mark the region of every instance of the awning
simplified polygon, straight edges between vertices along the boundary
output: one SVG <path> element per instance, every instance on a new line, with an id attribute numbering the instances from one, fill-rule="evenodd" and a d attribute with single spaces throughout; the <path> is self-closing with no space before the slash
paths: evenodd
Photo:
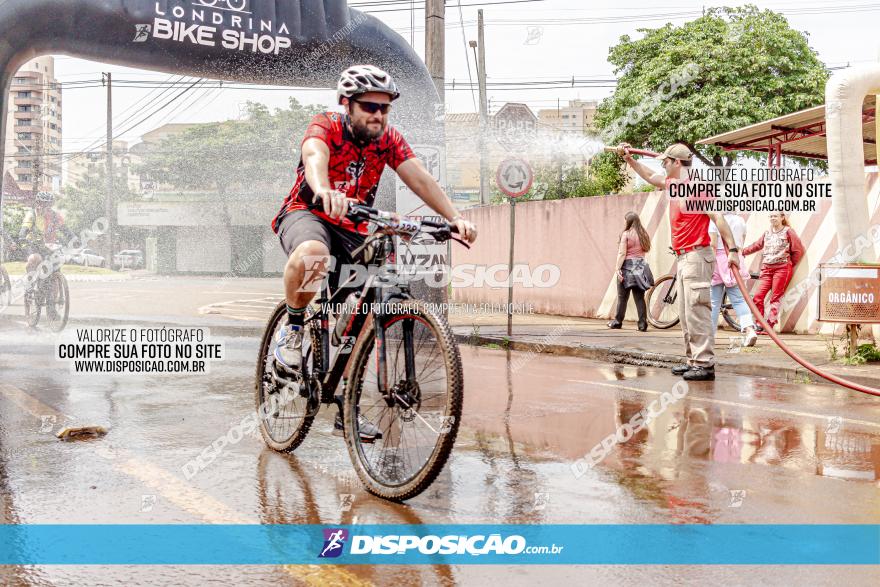
<path id="1" fill-rule="evenodd" d="M 19 187 L 17 183 L 13 178 L 9 171 L 6 171 L 3 177 L 2 186 L 2 199 L 6 202 L 28 202 L 32 199 L 33 195 L 30 191 L 26 192 Z"/>
<path id="2" fill-rule="evenodd" d="M 825 106 L 822 105 L 758 123 L 698 141 L 698 145 L 716 145 L 727 151 L 752 151 L 768 153 L 772 159 L 782 155 L 827 160 L 827 152 L 825 118 Z M 875 97 L 869 96 L 863 104 L 863 115 L 862 132 L 866 165 L 877 165 L 876 134 L 876 110 Z"/>

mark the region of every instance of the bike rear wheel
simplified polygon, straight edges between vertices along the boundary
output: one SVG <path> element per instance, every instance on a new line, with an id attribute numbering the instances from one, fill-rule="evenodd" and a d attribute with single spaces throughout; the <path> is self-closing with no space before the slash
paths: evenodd
<path id="1" fill-rule="evenodd" d="M 287 322 L 286 302 L 281 302 L 272 313 L 262 338 L 257 361 L 255 379 L 255 404 L 261 435 L 268 446 L 276 451 L 292 452 L 303 442 L 312 424 L 317 408 L 317 390 L 312 389 L 309 379 L 316 368 L 322 368 L 321 346 L 316 342 L 318 329 L 314 321 L 307 323 L 303 344 L 303 365 L 300 380 L 291 380 L 274 369 L 274 355 L 277 334 Z"/>
<path id="2" fill-rule="evenodd" d="M 385 335 L 387 386 L 392 391 L 390 403 L 380 392 L 376 326 L 373 322 L 361 333 L 352 357 L 350 378 L 344 396 L 344 424 L 346 444 L 356 473 L 369 492 L 386 499 L 401 501 L 414 497 L 430 486 L 445 465 L 453 447 L 460 422 L 463 398 L 463 379 L 460 355 L 451 330 L 445 320 L 433 312 L 421 301 L 409 300 L 398 304 L 400 310 L 382 318 Z M 361 423 L 376 426 L 383 435 L 372 442 L 362 442 L 360 431 Z"/>
<path id="3" fill-rule="evenodd" d="M 675 287 L 676 280 L 674 275 L 665 275 L 656 280 L 655 285 L 646 292 L 647 318 L 649 323 L 657 329 L 668 329 L 679 323 L 679 318 Z"/>

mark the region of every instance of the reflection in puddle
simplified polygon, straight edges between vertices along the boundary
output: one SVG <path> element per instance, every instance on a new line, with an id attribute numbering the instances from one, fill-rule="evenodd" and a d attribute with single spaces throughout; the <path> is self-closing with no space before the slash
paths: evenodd
<path id="1" fill-rule="evenodd" d="M 832 434 L 827 431 L 828 422 L 811 420 L 797 421 L 783 418 L 733 414 L 722 408 L 692 407 L 686 401 L 664 413 L 624 446 L 619 446 L 621 458 L 665 479 L 677 478 L 686 459 L 698 459 L 724 464 L 750 464 L 815 472 L 819 475 L 845 479 L 873 481 L 880 478 L 880 438 L 875 434 L 840 429 Z M 618 425 L 646 407 L 648 402 L 629 398 L 618 400 Z"/>
<path id="2" fill-rule="evenodd" d="M 755 507 L 755 494 L 772 494 L 800 475 L 806 480 L 816 475 L 852 481 L 874 481 L 880 478 L 880 436 L 830 419 L 761 412 L 760 403 L 791 402 L 794 387 L 781 383 L 738 377 L 733 402 L 757 403 L 755 410 L 724 400 L 712 403 L 718 387 L 693 385 L 688 396 L 673 404 L 625 442 L 616 444 L 593 470 L 592 479 L 608 485 L 609 498 L 618 486 L 638 502 L 654 504 L 665 520 L 681 523 L 711 523 L 720 517 Z M 650 389 L 629 387 L 654 371 L 630 366 L 596 364 L 585 376 L 583 364 L 555 361 L 550 382 L 538 365 L 510 373 L 510 352 L 481 355 L 480 392 L 466 396 L 465 428 L 477 438 L 476 446 L 489 470 L 484 487 L 487 512 L 500 517 L 528 517 L 528 508 L 500 508 L 498 499 L 515 495 L 524 506 L 531 487 L 536 500 L 543 499 L 541 483 L 530 482 L 528 468 L 546 459 L 559 460 L 568 465 L 591 454 L 591 450 L 659 398 L 664 389 L 678 380 L 663 378 Z M 506 444 L 508 472 L 496 460 Z"/>

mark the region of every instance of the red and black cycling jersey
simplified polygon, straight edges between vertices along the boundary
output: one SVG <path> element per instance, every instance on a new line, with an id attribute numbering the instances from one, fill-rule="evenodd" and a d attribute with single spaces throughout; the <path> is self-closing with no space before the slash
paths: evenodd
<path id="1" fill-rule="evenodd" d="M 399 131 L 389 125 L 379 138 L 361 147 L 353 136 L 346 123 L 346 115 L 334 112 L 326 112 L 315 115 L 306 130 L 303 142 L 311 138 L 316 138 L 326 143 L 329 149 L 328 175 L 331 187 L 368 206 L 372 206 L 381 176 L 386 164 L 395 170 L 403 162 L 416 156 Z M 295 184 L 285 199 L 280 210 L 272 222 L 272 230 L 277 233 L 281 220 L 287 213 L 297 210 L 306 210 L 313 197 L 313 192 L 306 180 L 304 164 L 300 156 Z M 367 227 L 364 223 L 357 227 L 347 218 L 337 221 L 331 220 L 323 211 L 313 210 L 321 219 L 350 231 L 366 234 Z"/>

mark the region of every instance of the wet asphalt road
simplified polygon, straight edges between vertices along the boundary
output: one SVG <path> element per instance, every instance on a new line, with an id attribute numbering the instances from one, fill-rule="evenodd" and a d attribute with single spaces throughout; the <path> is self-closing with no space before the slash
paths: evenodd
<path id="1" fill-rule="evenodd" d="M 880 523 L 880 400 L 829 386 L 785 384 L 771 380 L 720 375 L 714 383 L 691 383 L 687 396 L 578 480 L 569 466 L 678 381 L 663 370 L 601 364 L 580 359 L 462 347 L 467 398 L 457 447 L 441 476 L 427 492 L 403 505 L 381 501 L 358 488 L 342 439 L 331 435 L 333 412 L 323 410 L 305 443 L 291 456 L 274 453 L 257 437 L 246 436 L 188 482 L 180 468 L 253 409 L 252 382 L 257 339 L 225 338 L 227 357 L 204 375 L 73 375 L 54 357 L 54 336 L 3 328 L 0 343 L 0 523 L 261 523 L 265 524 L 434 523 Z M 690 567 L 656 566 L 501 567 L 489 566 L 429 567 L 78 567 L 0 567 L 1 585 L 132 585 L 465 584 L 502 580 L 506 585 L 570 584 L 793 584 L 878 584 L 880 571 L 872 567 Z M 110 430 L 103 439 L 62 444 L 52 434 L 65 424 L 100 424 Z M 354 496 L 350 510 L 340 506 L 346 493 Z"/>

